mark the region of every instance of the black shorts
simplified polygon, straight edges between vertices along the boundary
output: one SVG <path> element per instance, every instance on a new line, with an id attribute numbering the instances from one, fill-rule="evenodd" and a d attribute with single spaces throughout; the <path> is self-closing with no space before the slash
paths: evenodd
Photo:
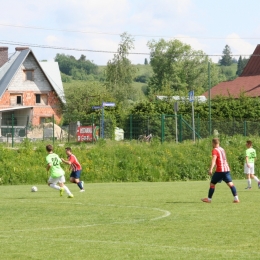
<path id="1" fill-rule="evenodd" d="M 212 177 L 211 179 L 211 183 L 215 184 L 222 181 L 222 180 L 226 182 L 227 183 L 232 182 L 232 179 L 229 171 L 227 172 L 215 172 Z"/>

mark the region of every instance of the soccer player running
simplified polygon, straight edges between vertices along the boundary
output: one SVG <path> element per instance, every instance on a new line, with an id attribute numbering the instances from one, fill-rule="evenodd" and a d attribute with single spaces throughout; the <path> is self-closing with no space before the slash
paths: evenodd
<path id="1" fill-rule="evenodd" d="M 76 157 L 73 153 L 72 155 L 72 150 L 70 147 L 66 147 L 68 148 L 65 148 L 66 153 L 68 157 L 68 160 L 64 160 L 62 157 L 61 160 L 65 163 L 70 165 L 71 172 L 72 170 L 70 177 L 70 182 L 75 183 L 77 184 L 80 189 L 80 192 L 84 192 L 84 182 L 82 181 L 80 181 L 80 177 L 82 169 L 81 166 Z"/>
<path id="2" fill-rule="evenodd" d="M 230 173 L 230 169 L 227 161 L 226 156 L 225 150 L 221 147 L 220 148 L 220 143 L 218 138 L 214 138 L 212 141 L 213 150 L 212 151 L 212 159 L 210 169 L 209 168 L 208 174 L 212 176 L 209 190 L 208 193 L 208 198 L 204 198 L 200 200 L 206 203 L 211 203 L 212 197 L 215 190 L 215 186 L 218 182 L 225 181 L 228 186 L 229 186 L 234 197 L 233 203 L 239 203 L 239 201 L 235 186 L 234 187 Z M 216 170 L 214 174 L 212 175 L 212 172 L 216 164 Z"/>
<path id="3" fill-rule="evenodd" d="M 258 177 L 253 174 L 255 174 L 254 169 L 254 165 L 256 157 L 256 151 L 252 146 L 252 141 L 248 140 L 247 142 L 246 140 L 246 145 L 247 149 L 246 152 L 244 168 L 244 172 L 247 176 L 247 181 L 248 185 L 246 189 L 251 189 L 251 178 L 255 180 L 258 184 L 259 189 L 260 187 L 260 183 Z"/>
<path id="4" fill-rule="evenodd" d="M 48 154 L 46 157 L 47 166 L 46 168 L 48 173 L 50 170 L 50 176 L 48 180 L 48 185 L 52 188 L 60 191 L 60 196 L 62 196 L 64 191 L 65 190 L 68 195 L 68 198 L 72 198 L 74 197 L 72 193 L 70 191 L 67 186 L 64 185 L 65 181 L 65 177 L 64 175 L 65 173 L 60 164 L 62 161 L 58 155 L 53 152 L 53 146 L 49 144 L 49 145 L 46 146 L 46 151 L 47 149 Z M 57 185 L 58 183 L 59 185 L 59 186 Z"/>

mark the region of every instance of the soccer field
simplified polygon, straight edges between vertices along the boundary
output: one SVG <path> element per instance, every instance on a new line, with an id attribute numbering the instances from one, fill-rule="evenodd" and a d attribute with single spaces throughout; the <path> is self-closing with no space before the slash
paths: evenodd
<path id="1" fill-rule="evenodd" d="M 48 259 L 52 260 L 63 259 L 114 259 L 241 259 L 260 259 L 260 251 L 258 247 L 260 243 L 259 229 L 260 217 L 260 191 L 254 182 L 252 190 L 245 190 L 246 185 L 245 181 L 234 181 L 238 191 L 241 203 L 237 204 L 232 203 L 233 198 L 229 188 L 224 183 L 218 184 L 211 204 L 202 203 L 200 199 L 207 196 L 208 186 L 208 181 L 193 182 L 141 183 L 117 183 L 85 184 L 86 193 L 80 193 L 76 185 L 68 184 L 74 195 L 74 199 L 68 199 L 65 195 L 59 198 L 59 192 L 43 185 L 38 185 L 38 192 L 30 192 L 31 186 L 0 186 L 0 259 Z"/>

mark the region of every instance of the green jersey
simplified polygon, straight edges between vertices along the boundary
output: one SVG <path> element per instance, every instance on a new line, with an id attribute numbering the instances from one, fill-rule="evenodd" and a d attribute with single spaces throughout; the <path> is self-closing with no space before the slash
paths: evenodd
<path id="1" fill-rule="evenodd" d="M 248 148 L 246 151 L 246 157 L 248 157 L 248 163 L 254 163 L 256 156 L 256 151 L 255 149 L 251 147 L 252 148 Z"/>
<path id="2" fill-rule="evenodd" d="M 53 178 L 57 178 L 65 174 L 64 171 L 60 165 L 60 164 L 62 161 L 58 155 L 54 153 L 51 153 L 46 156 L 46 162 L 51 166 L 50 169 L 50 176 Z"/>

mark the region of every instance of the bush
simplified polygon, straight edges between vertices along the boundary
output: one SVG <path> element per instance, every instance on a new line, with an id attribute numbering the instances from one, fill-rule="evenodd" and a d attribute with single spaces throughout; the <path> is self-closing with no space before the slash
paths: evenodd
<path id="1" fill-rule="evenodd" d="M 126 142 L 119 142 L 107 140 L 99 140 L 96 145 L 90 144 L 65 144 L 65 146 L 72 146 L 73 152 L 77 157 L 83 168 L 82 175 L 83 180 L 89 182 L 124 182 L 129 181 L 133 182 L 144 181 L 176 181 L 205 180 L 209 178 L 207 173 L 211 160 L 211 152 L 212 148 L 210 139 L 203 139 L 195 144 L 190 141 L 184 142 L 180 144 L 172 143 L 159 144 L 161 143 L 155 139 L 150 143 L 137 143 L 136 141 Z M 1 154 L 0 161 L 2 165 L 2 171 L 0 175 L 0 184 L 37 184 L 46 183 L 47 178 L 45 156 L 46 158 L 45 144 L 41 142 L 33 145 L 30 143 L 26 142 L 16 150 L 7 148 L 2 145 L 0 147 Z M 248 138 L 240 136 L 229 137 L 225 136 L 221 138 L 221 145 L 226 151 L 233 179 L 239 179 L 244 178 L 243 167 L 244 162 L 245 142 Z M 257 151 L 260 149 L 260 137 L 250 137 Z M 64 147 L 55 146 L 55 152 L 62 157 L 65 157 Z M 64 169 L 66 169 L 66 177 L 68 180 L 69 174 L 68 166 L 64 165 Z M 258 161 L 256 161 L 256 176 L 258 173 Z"/>

